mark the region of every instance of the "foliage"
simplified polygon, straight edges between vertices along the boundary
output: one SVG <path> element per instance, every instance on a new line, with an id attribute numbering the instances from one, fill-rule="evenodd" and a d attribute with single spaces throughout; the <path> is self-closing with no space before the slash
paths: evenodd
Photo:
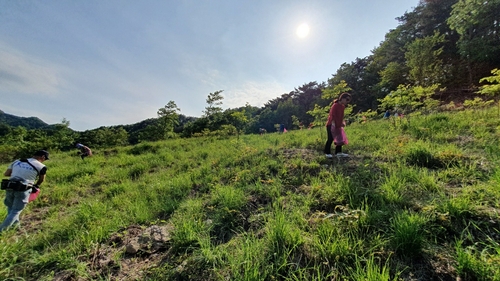
<path id="1" fill-rule="evenodd" d="M 315 104 L 313 109 L 307 112 L 310 115 L 314 118 L 313 125 L 317 126 L 321 126 L 325 124 L 328 117 L 329 111 L 334 99 L 337 99 L 341 93 L 347 92 L 351 90 L 345 81 L 340 81 L 338 84 L 332 85 L 323 90 L 321 98 L 324 100 L 331 100 L 328 105 L 323 107 Z M 351 108 L 350 111 L 348 109 L 345 113 L 347 116 L 352 110 Z"/>
<path id="2" fill-rule="evenodd" d="M 174 101 L 169 101 L 168 104 L 158 110 L 157 114 L 158 118 L 159 134 L 163 133 L 162 139 L 167 138 L 169 133 L 172 133 L 175 126 L 179 124 L 179 117 L 178 112 L 181 110 L 177 106 Z"/>
<path id="3" fill-rule="evenodd" d="M 500 10 L 500 1 L 496 0 L 489 1 L 475 0 L 459 0 L 453 7 L 450 16 L 447 21 L 450 27 L 461 36 L 457 42 L 461 55 L 466 58 L 477 62 L 492 61 L 499 62 L 500 50 L 500 37 L 498 36 L 500 29 L 498 22 L 498 10 Z"/>
<path id="4" fill-rule="evenodd" d="M 204 113 L 204 117 L 208 120 L 207 126 L 208 124 L 209 129 L 214 130 L 216 130 L 220 124 L 218 123 L 221 121 L 222 117 L 222 101 L 224 98 L 222 95 L 223 90 L 219 90 L 209 94 L 206 100 L 207 104 L 207 108 L 206 106 Z"/>
<path id="5" fill-rule="evenodd" d="M 332 100 L 337 99 L 340 95 L 341 93 L 348 92 L 352 90 L 344 80 L 342 80 L 337 84 L 333 84 L 323 90 L 321 98 L 325 100 Z"/>
<path id="6" fill-rule="evenodd" d="M 93 130 L 89 130 L 82 132 L 75 137 L 78 141 L 87 145 L 92 148 L 105 147 L 110 147 L 118 145 L 124 145 L 128 144 L 128 134 L 126 130 L 122 127 L 101 127 Z"/>
<path id="7" fill-rule="evenodd" d="M 493 97 L 500 95 L 500 69 L 493 69 L 491 72 L 492 76 L 485 77 L 480 79 L 479 83 L 487 82 L 491 84 L 481 86 L 478 92 L 480 94 L 488 95 L 491 96 L 495 96 Z M 498 101 L 498 114 L 500 117 L 500 101 Z"/>
<path id="8" fill-rule="evenodd" d="M 413 87 L 402 85 L 398 86 L 397 90 L 392 92 L 384 98 L 379 100 L 380 102 L 379 108 L 382 110 L 389 109 L 397 109 L 401 111 L 406 114 L 413 112 L 418 109 L 422 108 L 428 111 L 433 109 L 438 106 L 438 101 L 431 98 L 436 92 L 439 86 L 440 85 L 435 84 L 428 87 L 418 86 Z"/>
<path id="9" fill-rule="evenodd" d="M 492 83 L 488 85 L 483 85 L 478 92 L 478 93 L 488 95 L 494 95 L 492 96 L 500 95 L 500 69 L 494 69 L 491 71 L 492 75 L 492 76 L 482 78 L 479 82 L 481 83 L 485 82 Z"/>
<path id="10" fill-rule="evenodd" d="M 426 87 L 443 82 L 443 63 L 439 56 L 443 51 L 443 47 L 436 48 L 439 44 L 443 43 L 445 36 L 435 32 L 436 33 L 432 36 L 425 37 L 421 39 L 418 38 L 408 44 L 406 54 L 405 52 L 406 63 L 409 68 L 409 78 L 417 85 Z"/>
<path id="11" fill-rule="evenodd" d="M 465 100 L 463 104 L 464 108 L 470 108 L 475 109 L 487 107 L 493 103 L 493 101 L 491 100 L 486 101 L 479 97 L 476 97 L 472 100 Z"/>
<path id="12" fill-rule="evenodd" d="M 390 90 L 396 89 L 398 85 L 406 84 L 406 77 L 403 76 L 403 74 L 408 72 L 405 65 L 401 64 L 397 62 L 389 62 L 386 67 L 379 72 L 381 79 L 378 85 L 380 88 Z"/>
<path id="13" fill-rule="evenodd" d="M 321 126 L 325 124 L 328 117 L 328 111 L 326 111 L 324 107 L 321 107 L 317 105 L 315 105 L 314 109 L 310 111 L 308 111 L 308 114 L 314 117 L 314 121 L 311 123 L 315 126 Z"/>
<path id="14" fill-rule="evenodd" d="M 239 111 L 231 113 L 230 115 L 231 119 L 230 121 L 231 125 L 235 128 L 238 135 L 238 138 L 241 133 L 242 133 L 245 126 L 247 125 L 248 121 L 246 114 L 245 116 L 245 111 L 243 110 L 244 111 Z"/>

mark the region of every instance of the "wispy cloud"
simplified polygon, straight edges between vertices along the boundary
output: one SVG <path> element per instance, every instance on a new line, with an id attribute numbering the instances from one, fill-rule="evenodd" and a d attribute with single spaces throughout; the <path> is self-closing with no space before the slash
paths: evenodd
<path id="1" fill-rule="evenodd" d="M 48 61 L 32 57 L 21 52 L 10 48 L 0 42 L 0 71 L 0 93 L 7 94 L 23 94 L 49 96 L 57 96 L 60 92 L 60 87 L 63 82 L 59 74 L 59 70 L 57 66 Z"/>

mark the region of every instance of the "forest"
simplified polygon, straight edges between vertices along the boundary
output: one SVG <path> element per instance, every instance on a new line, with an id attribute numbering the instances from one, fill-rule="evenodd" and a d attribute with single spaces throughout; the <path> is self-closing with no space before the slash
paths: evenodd
<path id="1" fill-rule="evenodd" d="M 397 18 L 398 26 L 387 32 L 383 41 L 371 51 L 371 55 L 342 64 L 328 80 L 307 82 L 291 91 L 268 101 L 263 107 L 257 107 L 247 104 L 241 107 L 223 110 L 223 88 L 208 94 L 204 114 L 200 117 L 183 116 L 173 100 L 158 109 L 157 118 L 148 119 L 135 124 L 105 127 L 79 132 L 71 129 L 69 120 L 64 119 L 58 124 L 42 126 L 37 118 L 9 123 L 5 113 L 0 112 L 0 161 L 9 161 L 17 157 L 24 156 L 41 147 L 51 150 L 70 150 L 77 141 L 96 148 L 102 148 L 175 138 L 185 138 L 212 135 L 222 137 L 255 134 L 264 129 L 268 132 L 276 132 L 280 124 L 291 130 L 323 125 L 331 102 L 340 92 L 349 91 L 353 97 L 352 106 L 346 111 L 352 121 L 361 116 L 368 118 L 380 118 L 386 110 L 395 110 L 408 115 L 417 112 L 426 112 L 468 106 L 480 106 L 494 101 L 481 94 L 488 94 L 495 99 L 498 91 L 500 60 L 500 0 L 483 1 L 475 0 L 423 0 L 412 10 Z"/>

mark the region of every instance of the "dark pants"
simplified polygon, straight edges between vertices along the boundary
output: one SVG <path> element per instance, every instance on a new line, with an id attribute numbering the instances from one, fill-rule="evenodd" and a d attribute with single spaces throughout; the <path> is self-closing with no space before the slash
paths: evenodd
<path id="1" fill-rule="evenodd" d="M 331 132 L 331 126 L 326 126 L 327 132 L 327 141 L 325 145 L 324 152 L 326 154 L 331 154 L 331 146 L 334 140 Z M 336 146 L 335 147 L 335 154 L 337 154 L 342 152 L 342 146 L 338 145 Z"/>

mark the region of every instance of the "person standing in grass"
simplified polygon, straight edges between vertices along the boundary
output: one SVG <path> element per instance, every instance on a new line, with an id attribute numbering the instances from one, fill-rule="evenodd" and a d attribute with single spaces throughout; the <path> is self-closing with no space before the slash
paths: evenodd
<path id="1" fill-rule="evenodd" d="M 29 202 L 29 197 L 32 191 L 32 187 L 39 188 L 42 183 L 45 179 L 47 169 L 43 162 L 49 159 L 49 153 L 44 150 L 40 150 L 35 152 L 32 158 L 15 160 L 14 162 L 10 164 L 4 174 L 4 176 L 9 177 L 9 180 L 2 181 L 2 189 L 6 189 L 6 196 L 4 202 L 7 208 L 7 216 L 0 226 L 0 232 L 1 232 L 13 225 L 19 223 L 19 215 Z"/>
<path id="2" fill-rule="evenodd" d="M 81 150 L 80 151 L 79 154 L 82 160 L 84 160 L 84 158 L 88 156 L 92 156 L 92 152 L 90 148 L 82 144 L 78 143 L 77 142 L 76 147 Z"/>
<path id="3" fill-rule="evenodd" d="M 329 113 L 328 119 L 326 124 L 327 134 L 327 140 L 324 151 L 326 157 L 330 159 L 333 158 L 331 151 L 331 146 L 333 142 L 335 145 L 335 155 L 339 157 L 346 157 L 349 155 L 342 152 L 342 146 L 348 143 L 343 127 L 345 126 L 344 117 L 344 110 L 347 105 L 351 100 L 351 95 L 348 93 L 342 93 L 338 99 L 334 100 Z"/>

